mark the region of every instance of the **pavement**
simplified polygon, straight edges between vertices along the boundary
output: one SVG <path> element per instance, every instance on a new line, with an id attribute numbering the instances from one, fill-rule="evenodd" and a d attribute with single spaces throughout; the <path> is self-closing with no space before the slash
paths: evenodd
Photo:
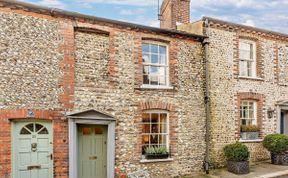
<path id="1" fill-rule="evenodd" d="M 209 175 L 202 174 L 186 177 L 189 178 L 288 178 L 288 166 L 274 165 L 269 162 L 271 161 L 266 161 L 264 162 L 256 163 L 252 165 L 250 165 L 250 174 L 238 175 L 228 172 L 226 168 L 220 169 L 211 170 Z"/>

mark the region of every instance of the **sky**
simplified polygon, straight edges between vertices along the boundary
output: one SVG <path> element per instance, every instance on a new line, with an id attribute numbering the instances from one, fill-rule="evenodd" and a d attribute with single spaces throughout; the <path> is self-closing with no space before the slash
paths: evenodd
<path id="1" fill-rule="evenodd" d="M 191 22 L 198 20 L 203 16 L 207 16 L 216 18 L 223 20 L 270 30 L 288 34 L 288 0 L 191 0 Z M 135 23 L 150 26 L 159 27 L 158 15 L 158 0 L 19 0 L 43 6 L 53 7 L 70 11 L 80 12 L 80 13 L 117 20 Z M 161 0 L 159 0 L 161 5 Z"/>

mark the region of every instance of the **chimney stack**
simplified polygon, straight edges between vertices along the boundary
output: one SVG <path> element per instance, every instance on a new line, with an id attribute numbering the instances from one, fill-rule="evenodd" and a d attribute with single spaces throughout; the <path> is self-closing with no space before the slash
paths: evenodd
<path id="1" fill-rule="evenodd" d="M 178 23 L 182 23 L 185 24 L 190 23 L 190 0 L 163 0 L 160 10 L 160 28 L 172 29 L 176 29 Z"/>

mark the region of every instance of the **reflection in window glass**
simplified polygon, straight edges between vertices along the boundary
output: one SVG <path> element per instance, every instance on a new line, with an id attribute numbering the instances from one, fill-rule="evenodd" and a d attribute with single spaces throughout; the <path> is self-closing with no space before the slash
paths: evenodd
<path id="1" fill-rule="evenodd" d="M 168 74 L 168 66 L 167 47 L 165 46 L 160 45 L 156 44 L 143 43 L 142 46 L 142 52 L 143 72 L 143 84 L 150 85 L 154 85 L 158 86 L 163 85 L 168 85 L 168 80 L 167 82 Z"/>
<path id="2" fill-rule="evenodd" d="M 163 146 L 168 147 L 168 128 L 167 117 L 167 113 L 163 113 L 159 112 L 160 113 L 154 112 L 150 112 L 152 113 L 144 113 L 142 116 L 142 152 L 144 155 L 144 151 L 146 147 L 155 146 Z"/>

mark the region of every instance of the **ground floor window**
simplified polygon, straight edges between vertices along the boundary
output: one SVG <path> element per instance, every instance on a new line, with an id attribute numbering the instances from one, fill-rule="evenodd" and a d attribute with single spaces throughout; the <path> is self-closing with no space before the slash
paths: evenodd
<path id="1" fill-rule="evenodd" d="M 147 147 L 155 147 L 153 148 L 160 147 L 164 147 L 168 150 L 168 141 L 169 137 L 168 128 L 169 127 L 168 120 L 168 114 L 167 112 L 155 111 L 146 111 L 142 116 L 142 154 L 145 154 L 145 149 L 147 149 Z"/>
<path id="2" fill-rule="evenodd" d="M 241 139 L 248 140 L 258 139 L 259 135 L 259 127 L 257 124 L 257 102 L 255 101 L 243 100 L 245 101 L 241 101 L 240 110 L 240 115 L 241 133 Z"/>

